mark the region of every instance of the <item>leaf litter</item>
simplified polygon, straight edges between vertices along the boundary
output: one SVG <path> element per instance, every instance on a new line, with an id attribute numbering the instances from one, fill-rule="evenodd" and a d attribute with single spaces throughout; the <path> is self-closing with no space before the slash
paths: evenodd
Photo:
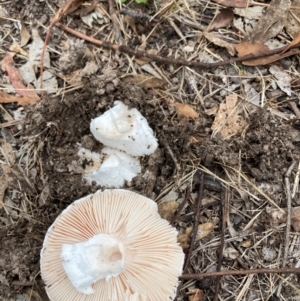
<path id="1" fill-rule="evenodd" d="M 297 102 L 293 97 L 298 91 L 297 32 L 292 33 L 289 21 L 291 15 L 295 17 L 292 24 L 297 24 L 298 12 L 293 3 L 275 0 L 266 2 L 226 1 L 200 1 L 189 6 L 189 2 L 168 4 L 167 9 L 151 6 L 140 7 L 142 14 L 162 19 L 143 22 L 133 16 L 130 25 L 119 15 L 118 6 L 115 12 L 122 30 L 124 44 L 130 47 L 165 57 L 186 58 L 191 61 L 201 59 L 207 62 L 233 62 L 237 50 L 239 58 L 250 53 L 264 57 L 223 66 L 216 65 L 211 69 L 188 67 L 169 63 L 155 62 L 149 58 L 140 58 L 88 44 L 81 38 L 80 42 L 70 35 L 54 27 L 45 54 L 45 72 L 49 70 L 57 85 L 54 90 L 49 89 L 41 101 L 37 98 L 30 106 L 24 108 L 25 117 L 18 126 L 13 123 L 17 117 L 16 105 L 3 104 L 1 133 L 6 137 L 2 142 L 0 200 L 1 275 L 0 296 L 13 296 L 28 293 L 22 284 L 30 283 L 34 296 L 47 301 L 39 273 L 39 251 L 47 229 L 62 210 L 74 200 L 96 191 L 99 187 L 86 185 L 82 180 L 77 152 L 79 144 L 93 151 L 100 151 L 102 146 L 90 136 L 89 121 L 110 108 L 115 100 L 120 100 L 130 107 L 137 107 L 147 119 L 159 141 L 160 149 L 152 156 L 143 158 L 142 174 L 124 187 L 155 199 L 160 205 L 160 214 L 174 224 L 179 232 L 179 240 L 187 251 L 193 248 L 187 273 L 203 273 L 217 270 L 220 238 L 225 235 L 224 256 L 221 269 L 244 270 L 255 267 L 296 267 L 299 263 L 299 238 L 296 231 L 285 236 L 286 220 L 274 221 L 267 208 L 284 212 L 288 201 L 288 194 L 282 182 L 292 161 L 299 161 L 299 132 Z M 14 26 L 13 19 L 6 21 L 15 40 L 15 56 L 10 58 L 10 66 L 5 60 L 0 95 L 7 102 L 16 102 L 23 107 L 26 103 L 20 91 L 31 83 L 37 85 L 31 89 L 37 96 L 40 88 L 38 82 L 41 53 L 45 36 L 35 35 L 35 27 L 27 27 L 33 38 L 25 42 L 24 27 Z M 228 291 L 233 289 L 240 300 L 270 299 L 277 294 L 283 299 L 290 300 L 297 295 L 298 279 L 291 273 L 280 291 L 276 286 L 277 276 L 266 273 L 258 277 L 222 277 L 218 295 L 225 299 L 235 298 Z M 70 1 L 60 9 L 64 16 L 68 13 L 69 26 L 99 39 L 113 41 L 118 28 L 108 17 L 111 10 L 108 3 L 94 6 L 87 13 L 101 12 L 104 17 L 88 17 L 89 28 L 82 27 L 83 12 L 77 20 L 70 12 L 81 4 Z M 181 300 L 203 300 L 215 298 L 214 279 L 207 285 L 203 279 L 184 282 L 178 296 Z M 290 176 L 291 187 L 295 187 L 292 199 L 292 230 L 297 231 L 297 218 L 299 169 L 294 168 Z M 195 207 L 201 171 L 205 171 L 204 186 L 205 199 L 199 215 L 200 225 L 195 225 Z M 36 12 L 53 14 L 53 7 L 44 2 L 37 2 L 37 11 L 27 8 L 35 17 Z M 219 229 L 223 217 L 220 206 L 227 211 L 227 229 L 223 235 Z M 284 244 L 289 245 L 289 259 L 285 264 L 279 251 Z M 196 244 L 191 246 L 191 234 L 195 226 L 200 226 Z M 18 9 L 17 5 L 5 8 L 17 21 Z M 16 69 L 26 64 L 29 70 L 20 75 Z M 133 2 L 119 6 L 137 10 Z M 224 201 L 223 188 L 229 193 L 228 202 Z M 274 47 L 283 49 L 269 56 Z M 8 55 L 3 47 L 1 61 Z M 29 14 L 25 11 L 24 18 L 26 26 Z M 29 82 L 24 84 L 25 77 L 31 74 Z M 15 85 L 14 77 L 24 85 Z M 7 126 L 7 115 L 11 123 Z"/>

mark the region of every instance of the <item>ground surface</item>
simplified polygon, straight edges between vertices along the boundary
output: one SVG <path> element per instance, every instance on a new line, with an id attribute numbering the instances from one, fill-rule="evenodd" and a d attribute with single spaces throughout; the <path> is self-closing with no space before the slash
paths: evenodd
<path id="1" fill-rule="evenodd" d="M 185 253 L 189 251 L 189 235 L 184 236 L 195 221 L 195 205 L 201 170 L 210 175 L 205 182 L 203 204 L 200 214 L 200 224 L 214 224 L 205 237 L 195 243 L 186 273 L 212 272 L 217 269 L 221 233 L 220 228 L 223 217 L 227 223 L 222 269 L 237 270 L 255 268 L 300 267 L 300 242 L 296 213 L 287 239 L 286 234 L 286 219 L 279 219 L 275 213 L 278 208 L 286 208 L 288 200 L 285 177 L 292 163 L 296 162 L 289 176 L 291 191 L 296 185 L 300 151 L 300 133 L 296 118 L 298 98 L 289 97 L 275 85 L 267 67 L 227 66 L 201 70 L 161 63 L 138 64 L 131 56 L 97 47 L 86 42 L 81 42 L 55 27 L 49 43 L 51 64 L 54 74 L 60 74 L 58 81 L 59 91 L 48 95 L 34 105 L 24 107 L 21 123 L 2 126 L 1 166 L 5 163 L 18 172 L 6 184 L 0 209 L 0 300 L 47 300 L 40 274 L 39 257 L 45 233 L 58 215 L 73 201 L 94 192 L 101 187 L 87 185 L 82 179 L 83 164 L 77 156 L 79 145 L 94 151 L 100 151 L 103 146 L 90 135 L 89 125 L 91 120 L 113 106 L 115 100 L 120 100 L 130 107 L 137 108 L 146 118 L 160 144 L 155 154 L 142 159 L 142 173 L 124 187 L 152 198 L 159 203 L 170 201 L 182 202 L 188 190 L 192 195 L 175 221 Z M 186 46 L 194 47 L 200 30 L 212 21 L 217 5 L 208 1 L 199 1 L 198 6 L 190 2 L 181 6 L 157 23 L 145 25 L 139 18 L 128 20 L 119 16 L 119 6 L 115 10 L 121 21 L 121 33 L 128 32 L 123 41 L 132 48 L 147 43 L 141 49 L 154 49 L 163 56 L 180 54 L 190 59 Z M 300 281 L 295 274 L 266 274 L 222 277 L 218 300 L 299 300 Z M 1 60 L 14 42 L 21 40 L 17 20 L 22 8 L 28 28 L 42 24 L 49 26 L 49 18 L 58 8 L 58 4 L 36 1 L 0 1 L 7 14 L 6 19 L 1 19 Z M 177 296 L 181 300 L 213 300 L 215 291 L 215 278 L 184 281 Z M 70 21 L 70 27 L 102 40 L 115 41 L 112 37 L 117 31 L 107 17 L 89 29 L 76 14 L 63 18 L 63 23 Z M 68 90 L 62 76 L 84 67 L 91 62 L 98 67 L 81 77 L 81 87 Z M 273 64 L 292 74 L 296 83 L 292 87 L 294 95 L 298 93 L 299 57 L 293 56 Z M 237 114 L 224 110 L 224 114 L 234 115 L 236 119 L 223 120 L 220 105 L 232 93 L 238 95 Z M 213 56 L 206 58 L 207 53 L 226 59 L 231 57 L 224 49 L 199 41 L 200 46 L 208 51 L 201 56 L 196 53 L 193 59 L 202 58 L 215 61 Z M 124 7 L 150 15 L 159 12 L 164 3 L 141 5 L 131 3 Z M 18 108 L 17 104 L 2 104 L 1 109 L 1 124 L 12 121 Z M 290 203 L 293 208 L 299 206 L 299 193 L 296 187 Z M 191 24 L 186 9 L 188 3 L 198 22 Z M 4 69 L 0 86 L 5 87 L 10 82 Z M 169 206 L 166 215 L 171 221 L 177 207 Z M 17 68 L 24 63 L 24 56 L 18 55 L 14 60 Z M 254 105 L 246 100 L 261 94 L 265 95 Z M 9 159 L 5 150 L 9 143 L 14 159 Z M 157 78 L 137 78 L 136 74 L 148 75 L 147 71 Z M 47 30 L 39 25 L 39 33 L 43 39 Z M 108 3 L 100 2 L 101 8 L 108 13 Z M 247 88 L 257 92 L 250 95 L 243 80 L 247 81 Z M 72 40 L 71 46 L 64 48 L 67 39 Z M 7 177 L 7 171 L 1 167 L 3 178 Z M 177 28 L 186 38 L 178 37 Z M 278 293 L 281 279 L 286 279 Z M 284 250 L 287 242 L 289 246 L 288 253 Z"/>

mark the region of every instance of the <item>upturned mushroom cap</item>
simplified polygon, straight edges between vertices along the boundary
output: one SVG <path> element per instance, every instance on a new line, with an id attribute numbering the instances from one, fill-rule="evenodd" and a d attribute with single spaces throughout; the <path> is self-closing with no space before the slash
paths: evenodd
<path id="1" fill-rule="evenodd" d="M 181 248 L 177 242 L 177 231 L 158 215 L 156 202 L 132 192 L 114 189 L 96 193 L 76 201 L 66 208 L 49 229 L 46 235 L 41 253 L 41 273 L 45 283 L 48 296 L 53 301 L 65 301 L 70 300 L 83 301 L 127 301 L 131 300 L 138 301 L 169 301 L 174 298 L 179 276 L 181 275 L 184 256 Z M 91 269 L 91 277 L 97 274 L 96 278 L 87 284 L 88 290 L 87 294 L 77 291 L 69 278 L 69 271 L 74 269 L 69 265 L 66 272 L 63 265 L 69 264 L 72 259 L 72 250 L 88 245 L 95 249 L 99 244 L 102 248 L 106 241 L 108 241 L 108 248 L 98 252 L 105 257 L 104 271 L 102 271 L 101 259 L 98 263 L 98 257 L 89 249 L 86 253 L 80 252 L 75 255 L 84 258 L 84 262 L 92 262 L 91 266 L 84 267 L 84 273 Z M 83 266 L 75 258 L 75 270 Z M 107 253 L 111 245 L 112 247 L 111 254 Z M 65 253 L 61 254 L 64 247 Z M 79 276 L 75 272 L 75 277 Z M 112 274 L 108 273 L 112 270 Z"/>

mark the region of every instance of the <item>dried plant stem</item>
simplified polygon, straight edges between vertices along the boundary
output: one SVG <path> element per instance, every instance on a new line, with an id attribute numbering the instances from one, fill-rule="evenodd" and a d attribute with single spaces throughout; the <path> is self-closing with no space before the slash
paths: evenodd
<path id="1" fill-rule="evenodd" d="M 181 170 L 180 164 L 179 163 L 176 157 L 166 140 L 167 139 L 162 139 L 161 141 L 171 157 L 175 165 L 177 172 L 180 172 Z"/>
<path id="2" fill-rule="evenodd" d="M 186 192 L 184 200 L 182 202 L 178 208 L 177 212 L 176 213 L 172 219 L 171 221 L 171 225 L 174 226 L 180 214 L 183 209 L 189 198 L 191 193 L 190 189 L 187 189 Z"/>
<path id="3" fill-rule="evenodd" d="M 221 198 L 222 202 L 220 205 L 222 212 L 222 221 L 221 230 L 220 245 L 218 257 L 217 272 L 221 271 L 221 266 L 223 258 L 223 254 L 225 242 L 225 238 L 226 220 L 229 204 L 229 195 L 227 187 L 225 190 L 223 187 L 223 190 L 221 194 Z M 215 286 L 214 301 L 218 301 L 218 292 L 219 292 L 221 276 L 216 276 Z"/>
<path id="4" fill-rule="evenodd" d="M 191 256 L 194 246 L 198 229 L 198 226 L 200 218 L 200 210 L 202 202 L 204 187 L 204 174 L 202 173 L 200 177 L 200 183 L 198 193 L 197 201 L 196 206 L 194 223 L 192 235 L 190 243 L 189 251 L 187 255 L 183 270 L 185 273 L 189 265 Z"/>
<path id="5" fill-rule="evenodd" d="M 224 276 L 248 275 L 253 274 L 265 274 L 272 273 L 270 274 L 283 273 L 289 273 L 300 274 L 300 268 L 283 268 L 275 269 L 261 268 L 263 269 L 259 269 L 239 270 L 231 270 L 233 271 L 228 270 L 217 272 L 193 274 L 183 274 L 180 278 L 180 279 L 189 280 L 193 280 L 211 277 Z"/>
<path id="6" fill-rule="evenodd" d="M 240 63 L 246 60 L 258 58 L 280 53 L 286 49 L 286 46 L 267 51 L 264 53 L 250 54 L 237 58 L 228 59 L 220 62 L 212 63 L 197 62 L 193 61 L 188 61 L 184 59 L 178 59 L 171 57 L 164 57 L 148 53 L 144 51 L 136 50 L 124 45 L 119 45 L 117 44 L 99 40 L 96 39 L 79 32 L 67 26 L 58 22 L 54 25 L 80 38 L 90 42 L 96 45 L 113 50 L 118 51 L 132 55 L 138 57 L 144 57 L 156 62 L 185 66 L 197 67 L 206 68 L 211 68 L 228 65 L 236 63 Z M 292 49 L 290 55 L 294 55 L 300 52 L 298 49 Z M 298 45 L 294 47 L 300 47 Z"/>
<path id="7" fill-rule="evenodd" d="M 283 253 L 282 267 L 284 267 L 285 266 L 287 261 L 290 243 L 289 241 L 290 239 L 291 216 L 291 205 L 292 201 L 290 185 L 289 178 L 295 166 L 296 162 L 295 160 L 291 165 L 286 173 L 285 178 L 285 183 L 287 202 L 287 218 L 286 225 L 285 240 L 284 255 Z M 280 280 L 278 286 L 276 294 L 278 298 L 280 296 L 283 282 L 284 281 Z"/>

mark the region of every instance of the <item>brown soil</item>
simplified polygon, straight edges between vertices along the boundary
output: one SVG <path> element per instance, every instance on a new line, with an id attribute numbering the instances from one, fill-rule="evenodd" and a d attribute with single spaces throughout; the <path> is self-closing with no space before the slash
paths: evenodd
<path id="1" fill-rule="evenodd" d="M 56 97 L 48 96 L 36 105 L 25 109 L 27 114 L 20 133 L 16 127 L 6 130 L 10 136 L 15 135 L 15 150 L 24 150 L 23 155 L 29 155 L 30 167 L 35 172 L 26 174 L 32 186 L 31 193 L 20 192 L 13 202 L 16 207 L 20 207 L 25 200 L 27 211 L 17 210 L 17 215 L 8 226 L 1 226 L 0 231 L 0 301 L 9 298 L 16 300 L 18 294 L 25 294 L 29 287 L 40 296 L 40 300 L 47 300 L 39 272 L 39 256 L 46 231 L 63 209 L 75 200 L 94 192 L 101 187 L 85 185 L 79 170 L 77 153 L 79 144 L 94 151 L 101 149 L 101 144 L 94 140 L 89 130 L 90 120 L 112 107 L 115 100 L 121 100 L 130 107 L 138 109 L 147 119 L 159 142 L 159 148 L 153 156 L 143 158 L 142 173 L 131 182 L 126 184 L 125 188 L 138 192 L 154 199 L 162 193 L 167 186 L 179 180 L 193 170 L 200 163 L 219 176 L 224 177 L 223 166 L 240 168 L 253 183 L 268 183 L 272 186 L 282 184 L 285 174 L 292 162 L 300 157 L 299 144 L 299 131 L 290 124 L 262 109 L 250 117 L 249 126 L 242 134 L 225 140 L 218 136 L 212 138 L 210 129 L 213 119 L 203 114 L 196 120 L 181 118 L 167 101 L 158 99 L 154 91 L 145 87 L 127 83 L 122 77 L 121 68 L 113 68 L 107 63 L 102 63 L 97 73 L 86 77 L 84 88 Z M 254 231 L 258 237 L 265 230 L 272 227 L 271 221 L 263 214 L 254 226 Z M 177 226 L 179 230 L 192 224 L 192 203 L 178 221 Z M 209 266 L 209 258 L 195 257 L 188 272 L 197 272 L 204 266 Z M 268 191 L 279 207 L 286 207 L 286 200 L 282 197 L 283 189 L 274 192 Z M 213 293 L 211 289 L 213 280 L 197 281 L 197 287 L 203 289 L 210 298 Z M 43 15 L 43 2 L 34 1 L 32 12 L 37 19 Z M 245 220 L 238 220 L 238 215 L 231 214 L 237 232 L 246 224 Z M 248 204 L 235 196 L 231 201 L 240 209 L 249 208 Z M 284 240 L 284 232 L 278 232 L 272 243 L 277 248 Z M 14 16 L 21 8 L 16 0 L 11 8 L 7 7 Z M 220 193 L 206 185 L 206 195 L 215 195 L 218 200 Z M 218 205 L 213 205 L 210 209 L 216 217 L 221 217 Z M 65 72 L 70 72 L 74 66 L 68 64 L 60 68 Z M 202 214 L 202 223 L 209 219 L 209 214 L 204 210 Z M 196 135 L 200 137 L 198 143 L 191 143 L 190 137 Z M 77 48 L 78 58 L 83 58 L 84 52 Z M 0 209 L 0 216 L 6 217 L 5 209 Z M 186 290 L 181 293 L 182 299 L 187 300 Z M 249 260 L 250 267 L 256 266 L 257 262 Z M 112 60 L 118 61 L 118 56 L 113 53 Z M 184 190 L 178 189 L 180 196 L 184 197 Z M 8 110 L 16 108 L 7 105 Z M 176 164 L 181 166 L 180 170 L 176 169 Z M 203 244 L 213 237 L 209 236 Z M 287 292 L 286 299 L 291 295 Z M 249 188 L 249 192 L 256 192 Z"/>

